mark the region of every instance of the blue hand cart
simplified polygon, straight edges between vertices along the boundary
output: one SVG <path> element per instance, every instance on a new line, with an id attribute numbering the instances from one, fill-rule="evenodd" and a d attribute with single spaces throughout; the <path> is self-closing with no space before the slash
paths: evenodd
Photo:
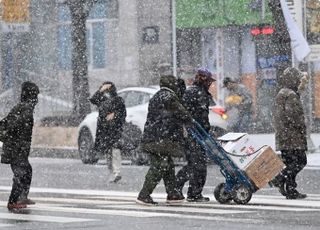
<path id="1" fill-rule="evenodd" d="M 225 178 L 227 182 L 219 184 L 214 191 L 214 195 L 217 201 L 222 204 L 228 203 L 232 201 L 238 204 L 247 204 L 251 200 L 252 194 L 258 190 L 256 186 L 251 181 L 247 176 L 243 170 L 239 169 L 235 163 L 229 158 L 229 153 L 225 151 L 221 145 L 215 140 L 196 122 L 194 122 L 194 126 L 189 128 L 188 127 L 188 131 L 198 144 L 205 149 L 206 155 L 216 164 L 220 167 L 220 171 Z"/>

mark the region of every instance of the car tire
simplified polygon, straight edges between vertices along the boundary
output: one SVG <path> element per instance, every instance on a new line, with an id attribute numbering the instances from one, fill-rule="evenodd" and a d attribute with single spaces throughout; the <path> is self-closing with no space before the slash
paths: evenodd
<path id="1" fill-rule="evenodd" d="M 95 152 L 94 153 L 93 148 L 94 142 L 92 136 L 88 128 L 82 128 L 79 134 L 78 143 L 78 148 L 79 154 L 81 161 L 85 164 L 93 164 L 97 163 L 99 159 Z"/>

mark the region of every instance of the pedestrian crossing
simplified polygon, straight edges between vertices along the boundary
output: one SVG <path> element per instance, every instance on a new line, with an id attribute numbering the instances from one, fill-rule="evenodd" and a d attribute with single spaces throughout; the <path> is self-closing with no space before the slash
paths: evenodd
<path id="1" fill-rule="evenodd" d="M 15 213 L 9 212 L 6 208 L 6 201 L 0 201 L 0 229 L 6 229 L 14 226 L 22 221 L 28 224 L 39 224 L 43 223 L 55 226 L 55 224 L 79 224 L 98 223 L 103 221 L 107 218 L 116 216 L 126 218 L 168 218 L 196 220 L 211 220 L 229 222 L 257 224 L 263 224 L 264 220 L 260 218 L 252 218 L 253 215 L 262 212 L 276 211 L 283 212 L 316 212 L 320 213 L 320 194 L 309 194 L 308 198 L 304 200 L 287 200 L 280 196 L 274 195 L 258 195 L 254 194 L 252 199 L 247 205 L 225 204 L 223 205 L 216 202 L 212 195 L 210 203 L 193 203 L 185 202 L 180 204 L 172 205 L 166 204 L 166 194 L 160 193 L 153 194 L 154 200 L 160 203 L 159 205 L 150 207 L 136 204 L 135 201 L 137 194 L 136 192 L 85 190 L 59 189 L 47 188 L 32 188 L 30 198 L 36 201 L 36 205 L 29 206 L 27 208 Z M 10 187 L 0 187 L 0 191 L 9 193 Z"/>

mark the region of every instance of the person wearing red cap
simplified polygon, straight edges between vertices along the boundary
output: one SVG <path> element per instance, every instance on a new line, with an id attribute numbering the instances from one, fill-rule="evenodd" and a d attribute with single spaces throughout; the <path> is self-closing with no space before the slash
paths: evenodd
<path id="1" fill-rule="evenodd" d="M 189 180 L 189 186 L 187 194 L 187 201 L 192 202 L 208 202 L 210 198 L 202 196 L 202 191 L 206 181 L 207 173 L 207 159 L 205 154 L 205 150 L 189 136 L 186 139 L 186 154 L 187 164 L 176 174 L 176 190 L 181 194 L 185 183 Z M 210 131 L 209 114 L 209 102 L 212 96 L 209 92 L 209 88 L 215 80 L 213 77 L 211 72 L 207 69 L 202 67 L 198 69 L 192 86 L 186 90 L 182 98 L 183 104 L 187 109 L 195 120 L 197 122 L 208 132 Z"/>

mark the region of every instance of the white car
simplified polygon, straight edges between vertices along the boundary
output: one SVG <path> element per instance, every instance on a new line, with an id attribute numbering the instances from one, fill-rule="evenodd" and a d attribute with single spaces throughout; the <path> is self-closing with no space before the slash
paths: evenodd
<path id="1" fill-rule="evenodd" d="M 126 124 L 124 130 L 125 142 L 131 142 L 125 154 L 129 154 L 132 156 L 129 156 L 134 163 L 142 163 L 146 160 L 144 154 L 140 151 L 130 151 L 134 148 L 138 149 L 139 141 L 141 137 L 147 117 L 149 100 L 159 89 L 159 87 L 155 86 L 153 87 L 129 87 L 118 91 L 118 95 L 124 99 L 127 113 L 126 120 Z M 92 150 L 93 144 L 94 143 L 97 125 L 98 112 L 96 111 L 87 115 L 83 121 L 80 124 L 78 128 L 78 148 L 80 157 L 83 163 L 96 163 L 99 158 Z M 227 127 L 226 121 L 222 117 L 221 115 L 214 111 L 219 110 L 218 106 L 211 106 L 210 108 L 209 119 L 210 123 L 214 128 L 214 132 L 218 132 L 218 135 L 223 134 Z"/>

